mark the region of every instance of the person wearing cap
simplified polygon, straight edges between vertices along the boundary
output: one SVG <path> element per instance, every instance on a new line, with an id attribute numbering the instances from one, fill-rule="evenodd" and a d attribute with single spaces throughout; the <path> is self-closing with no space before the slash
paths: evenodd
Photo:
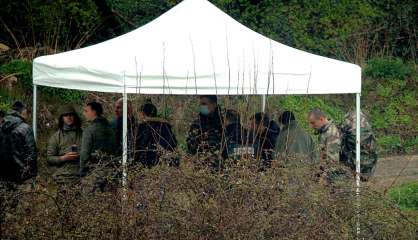
<path id="1" fill-rule="evenodd" d="M 53 178 L 57 184 L 68 184 L 77 182 L 79 178 L 79 159 L 80 157 L 79 150 L 81 143 L 82 133 L 81 124 L 81 120 L 73 107 L 69 105 L 64 105 L 59 110 L 58 129 L 50 138 L 48 142 L 47 155 L 47 162 L 50 167 L 54 169 Z"/>
<path id="2" fill-rule="evenodd" d="M 7 113 L 1 126 L 0 143 L 0 179 L 4 181 L 13 182 L 17 184 L 23 184 L 37 175 L 37 149 L 32 128 L 27 124 L 28 116 L 28 112 L 26 106 L 21 102 L 17 101 L 12 105 L 12 110 Z"/>

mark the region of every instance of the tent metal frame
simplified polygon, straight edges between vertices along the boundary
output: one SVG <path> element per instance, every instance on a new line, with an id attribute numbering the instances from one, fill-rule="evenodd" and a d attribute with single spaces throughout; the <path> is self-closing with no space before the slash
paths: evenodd
<path id="1" fill-rule="evenodd" d="M 360 115 L 361 107 L 360 100 L 361 94 L 356 92 L 356 192 L 357 200 L 356 204 L 357 214 L 357 221 L 356 232 L 358 237 L 360 233 L 360 219 L 359 215 L 360 205 L 360 191 L 361 183 L 360 178 L 361 170 L 360 166 L 361 162 L 360 143 L 360 136 L 361 132 L 360 125 Z M 128 99 L 128 95 L 126 91 L 126 84 L 123 91 L 123 142 L 122 165 L 122 184 L 125 189 L 127 182 L 127 162 L 128 158 L 127 125 L 128 109 L 127 105 Z M 33 126 L 34 137 L 36 141 L 37 137 L 37 85 L 33 83 L 33 115 L 32 119 L 33 123 L 32 128 Z M 264 113 L 266 104 L 266 95 L 262 95 L 262 109 Z"/>

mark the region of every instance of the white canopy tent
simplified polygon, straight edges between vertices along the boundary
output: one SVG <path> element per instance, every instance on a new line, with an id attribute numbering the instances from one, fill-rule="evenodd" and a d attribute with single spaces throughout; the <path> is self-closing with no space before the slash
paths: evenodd
<path id="1" fill-rule="evenodd" d="M 360 147 L 359 143 L 360 133 L 359 121 L 361 84 L 361 68 L 356 65 L 316 55 L 289 47 L 259 34 L 239 23 L 206 0 L 185 0 L 153 21 L 133 31 L 105 42 L 84 48 L 52 55 L 39 57 L 34 60 L 33 69 L 34 97 L 34 129 L 36 129 L 36 85 L 62 88 L 94 91 L 124 93 L 124 121 L 123 164 L 127 159 L 126 127 L 127 123 L 127 93 L 148 94 L 168 94 L 197 95 L 201 94 L 234 95 L 321 94 L 356 94 L 357 108 L 357 186 L 360 186 Z"/>

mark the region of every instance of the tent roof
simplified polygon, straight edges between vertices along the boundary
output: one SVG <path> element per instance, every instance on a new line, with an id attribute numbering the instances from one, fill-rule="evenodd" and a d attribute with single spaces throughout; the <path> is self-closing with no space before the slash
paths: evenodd
<path id="1" fill-rule="evenodd" d="M 206 0 L 185 0 L 153 21 L 131 32 L 96 45 L 53 55 L 39 57 L 34 60 L 33 69 L 33 84 L 53 87 L 106 92 L 122 92 L 125 85 L 128 93 L 161 94 L 306 94 L 361 93 L 361 68 L 356 65 L 312 54 L 286 46 L 252 31 L 229 16 Z"/>

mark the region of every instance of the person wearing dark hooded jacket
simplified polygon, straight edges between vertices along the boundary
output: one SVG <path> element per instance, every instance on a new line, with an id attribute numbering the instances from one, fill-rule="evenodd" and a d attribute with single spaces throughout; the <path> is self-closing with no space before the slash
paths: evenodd
<path id="1" fill-rule="evenodd" d="M 26 123 L 28 116 L 27 109 L 23 103 L 19 102 L 15 102 L 12 107 L 12 110 L 8 112 L 0 126 L 1 130 L 1 140 L 0 169 L 0 179 L 7 181 L 14 182 L 18 184 L 36 176 L 37 174 L 37 152 L 36 145 L 32 128 Z"/>
<path id="2" fill-rule="evenodd" d="M 254 156 L 254 150 L 252 144 L 248 140 L 248 131 L 241 125 L 239 113 L 234 110 L 226 110 L 225 115 L 225 141 L 223 154 L 225 158 L 231 158 L 235 160 L 239 159 L 243 156 Z"/>
<path id="3" fill-rule="evenodd" d="M 223 125 L 222 121 L 223 115 L 222 111 L 218 104 L 217 96 L 213 95 L 201 95 L 200 98 L 200 112 L 198 118 L 193 121 L 190 127 L 189 133 L 186 140 L 188 153 L 194 155 L 200 153 L 205 153 L 210 152 L 218 155 L 221 148 L 221 143 L 223 131 Z"/>
<path id="4" fill-rule="evenodd" d="M 178 159 L 174 156 L 168 156 L 174 151 L 177 146 L 177 141 L 170 124 L 165 120 L 157 117 L 157 108 L 150 101 L 141 106 L 140 111 L 140 119 L 141 121 L 137 128 L 136 141 L 135 148 L 136 148 L 134 156 L 135 161 L 140 163 L 147 167 L 152 167 L 160 163 L 163 157 L 168 160 L 169 165 L 179 166 Z"/>
<path id="5" fill-rule="evenodd" d="M 279 122 L 281 123 L 282 127 L 278 140 L 277 145 L 275 150 L 278 157 L 285 161 L 291 160 L 294 161 L 298 160 L 297 156 L 298 157 L 306 158 L 308 160 L 313 164 L 315 160 L 315 148 L 314 143 L 311 137 L 303 128 L 299 126 L 293 113 L 289 111 L 285 111 L 279 118 Z"/>
<path id="6" fill-rule="evenodd" d="M 213 171 L 217 171 L 221 169 L 220 163 L 225 156 L 222 148 L 223 134 L 223 112 L 217 102 L 217 96 L 213 95 L 202 95 L 200 98 L 200 112 L 198 117 L 192 123 L 187 138 L 187 151 L 188 153 L 197 157 L 197 161 L 203 166 L 209 167 Z"/>
<path id="7" fill-rule="evenodd" d="M 271 162 L 274 156 L 274 150 L 280 131 L 280 129 L 276 122 L 272 120 L 270 120 L 269 116 L 265 113 L 260 113 L 255 114 L 252 118 L 252 122 L 250 138 L 252 140 L 255 151 L 256 158 L 261 160 L 261 164 L 262 168 L 271 166 Z"/>
<path id="8" fill-rule="evenodd" d="M 81 127 L 81 121 L 73 106 L 66 105 L 68 106 L 62 106 L 59 110 L 58 130 L 51 136 L 48 142 L 47 155 L 47 164 L 54 169 L 53 178 L 57 184 L 67 184 L 76 183 L 79 179 L 79 156 L 80 158 L 79 150 L 81 143 L 82 132 Z"/>

